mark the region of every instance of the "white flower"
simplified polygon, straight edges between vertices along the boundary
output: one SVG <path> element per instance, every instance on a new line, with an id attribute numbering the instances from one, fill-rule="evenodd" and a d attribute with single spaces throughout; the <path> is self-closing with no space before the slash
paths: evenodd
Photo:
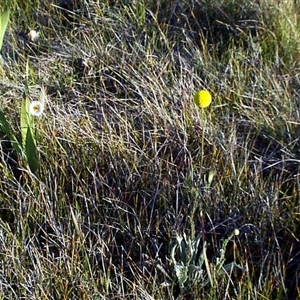
<path id="1" fill-rule="evenodd" d="M 28 37 L 31 42 L 36 42 L 38 40 L 40 33 L 34 30 L 30 30 L 28 34 Z"/>
<path id="2" fill-rule="evenodd" d="M 41 116 L 44 110 L 44 105 L 39 101 L 32 101 L 29 106 L 29 113 L 33 116 Z"/>

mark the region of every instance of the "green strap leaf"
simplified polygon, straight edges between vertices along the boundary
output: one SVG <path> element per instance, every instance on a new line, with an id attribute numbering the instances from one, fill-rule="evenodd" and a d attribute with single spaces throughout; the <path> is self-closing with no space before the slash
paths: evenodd
<path id="1" fill-rule="evenodd" d="M 26 146 L 27 132 L 29 127 L 33 127 L 33 117 L 29 114 L 29 110 L 30 100 L 24 94 L 21 106 L 20 119 L 21 132 L 22 144 L 22 145 L 25 150 Z"/>
<path id="2" fill-rule="evenodd" d="M 35 174 L 39 167 L 39 162 L 37 150 L 33 133 L 32 134 L 32 129 L 28 126 L 27 128 L 25 152 L 26 154 L 27 162 L 31 171 L 31 172 Z"/>
<path id="3" fill-rule="evenodd" d="M 22 144 L 23 148 L 25 151 L 26 159 L 30 169 L 32 173 L 34 173 L 38 170 L 39 166 L 39 163 L 37 150 L 36 145 L 35 136 L 33 132 L 34 128 L 34 120 L 32 116 L 29 112 L 29 108 L 30 102 L 29 98 L 25 95 L 27 94 L 25 92 L 24 94 L 21 106 L 20 121 L 21 128 Z"/>

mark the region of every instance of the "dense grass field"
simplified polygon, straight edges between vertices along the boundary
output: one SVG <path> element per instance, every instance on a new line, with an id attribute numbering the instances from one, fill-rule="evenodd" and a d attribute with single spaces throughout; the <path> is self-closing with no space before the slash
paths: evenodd
<path id="1" fill-rule="evenodd" d="M 7 136 L 0 130 L 1 141 L 0 162 L 0 299 L 197 299 L 300 299 L 300 183 L 298 173 L 300 162 L 299 137 L 300 127 L 300 2 L 291 0 L 281 1 L 274 0 L 132 1 L 121 0 L 28 1 L 21 8 L 14 2 L 10 22 L 5 36 L 0 67 L 1 109 L 20 140 L 20 108 L 24 90 L 31 100 L 45 101 L 44 116 L 34 119 L 40 167 L 35 175 L 31 172 L 23 157 L 16 153 Z M 194 93 L 204 89 L 212 94 L 212 104 L 201 110 L 193 101 Z M 39 38 L 32 41 L 28 34 L 32 29 L 39 33 Z"/>

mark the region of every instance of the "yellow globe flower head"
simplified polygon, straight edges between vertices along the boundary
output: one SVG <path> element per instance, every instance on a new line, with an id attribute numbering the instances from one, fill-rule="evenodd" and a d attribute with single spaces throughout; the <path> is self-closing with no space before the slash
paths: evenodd
<path id="1" fill-rule="evenodd" d="M 196 93 L 194 96 L 194 100 L 195 104 L 201 108 L 205 108 L 209 106 L 211 104 L 212 98 L 210 93 L 206 90 L 201 90 L 197 92 Z"/>

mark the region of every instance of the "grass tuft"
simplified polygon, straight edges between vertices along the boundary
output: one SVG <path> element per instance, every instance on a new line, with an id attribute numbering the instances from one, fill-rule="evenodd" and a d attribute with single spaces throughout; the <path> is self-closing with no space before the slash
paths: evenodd
<path id="1" fill-rule="evenodd" d="M 47 1 L 37 4 L 31 0 L 23 11 L 13 3 L 12 18 L 4 40 L 0 70 L 1 109 L 20 140 L 19 112 L 23 93 L 26 88 L 31 100 L 44 100 L 45 114 L 34 123 L 40 166 L 35 176 L 18 156 L 5 133 L 1 131 L 0 167 L 0 214 L 1 298 L 60 299 L 258 299 L 295 299 L 299 298 L 299 208 L 299 80 L 298 76 L 299 44 L 298 3 L 293 1 L 283 4 L 273 0 L 256 2 L 242 1 L 165 1 L 115 1 Z M 208 90 L 212 96 L 211 106 L 200 110 L 192 100 L 198 90 Z M 33 42 L 28 35 L 31 29 L 40 32 L 39 38 Z M 240 235 L 232 235 L 237 228 Z"/>

